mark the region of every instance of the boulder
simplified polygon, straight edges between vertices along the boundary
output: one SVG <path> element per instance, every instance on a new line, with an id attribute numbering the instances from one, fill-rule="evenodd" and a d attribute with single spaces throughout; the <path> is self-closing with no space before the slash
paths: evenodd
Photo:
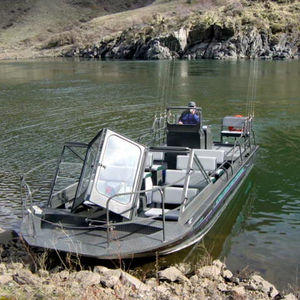
<path id="1" fill-rule="evenodd" d="M 45 278 L 47 278 L 49 276 L 49 272 L 48 271 L 43 269 L 39 269 L 37 273 L 40 277 Z"/>
<path id="2" fill-rule="evenodd" d="M 7 272 L 6 264 L 2 263 L 0 263 L 0 276 L 2 274 L 6 274 Z"/>
<path id="3" fill-rule="evenodd" d="M 149 290 L 150 288 L 138 279 L 135 277 L 131 275 L 126 272 L 122 271 L 121 274 L 121 282 L 127 286 L 132 287 L 136 290 L 140 290 L 145 291 Z"/>
<path id="4" fill-rule="evenodd" d="M 169 48 L 160 44 L 162 43 L 158 40 L 153 40 L 150 44 L 149 42 L 149 47 L 146 53 L 146 59 L 153 60 L 165 60 L 170 59 L 172 58 L 172 54 Z"/>
<path id="5" fill-rule="evenodd" d="M 54 281 L 58 281 L 60 282 L 65 281 L 70 277 L 70 273 L 66 270 L 63 270 L 63 271 L 55 273 L 52 274 L 51 277 Z M 72 279 L 75 275 L 75 272 L 72 276 Z"/>
<path id="6" fill-rule="evenodd" d="M 246 294 L 245 288 L 242 286 L 236 286 L 232 288 L 231 291 L 236 298 L 239 299 L 243 298 Z"/>
<path id="7" fill-rule="evenodd" d="M 297 297 L 293 294 L 292 293 L 285 295 L 283 298 L 283 300 L 297 300 Z"/>
<path id="8" fill-rule="evenodd" d="M 120 279 L 122 272 L 120 269 L 112 270 L 114 269 L 109 269 L 103 266 L 95 266 L 93 272 L 100 275 L 100 280 L 101 284 L 105 287 L 112 288 L 120 281 Z"/>
<path id="9" fill-rule="evenodd" d="M 14 278 L 10 275 L 0 275 L 0 285 L 5 285 L 12 281 L 13 279 Z"/>
<path id="10" fill-rule="evenodd" d="M 233 277 L 233 275 L 231 271 L 229 270 L 222 270 L 221 274 L 223 278 L 227 281 L 231 281 L 231 280 Z"/>
<path id="11" fill-rule="evenodd" d="M 256 285 L 258 289 L 273 298 L 274 297 L 279 294 L 278 290 L 276 289 L 274 285 L 263 279 L 261 276 L 257 275 L 252 275 L 249 281 Z"/>
<path id="12" fill-rule="evenodd" d="M 218 281 L 222 278 L 221 275 L 221 269 L 215 265 L 210 265 L 212 266 L 205 266 L 197 270 L 196 273 L 199 277 L 206 278 L 211 279 L 209 280 L 214 280 Z"/>
<path id="13" fill-rule="evenodd" d="M 72 273 L 72 277 L 78 282 L 85 288 L 92 285 L 96 285 L 100 283 L 100 275 L 96 273 L 89 271 L 80 271 L 76 273 L 73 275 Z"/>
<path id="14" fill-rule="evenodd" d="M 226 284 L 224 283 L 219 283 L 217 287 L 219 291 L 222 291 L 220 292 L 224 293 L 228 291 L 228 288 Z"/>
<path id="15" fill-rule="evenodd" d="M 13 276 L 14 281 L 21 285 L 29 285 L 38 286 L 41 282 L 41 281 L 39 277 L 31 273 L 31 271 L 27 269 L 21 269 L 17 271 L 16 272 Z"/>
<path id="16" fill-rule="evenodd" d="M 151 288 L 154 287 L 158 286 L 158 283 L 156 279 L 154 278 L 148 278 L 150 279 L 146 280 L 145 284 L 149 287 Z"/>
<path id="17" fill-rule="evenodd" d="M 173 266 L 158 272 L 158 276 L 160 280 L 166 280 L 170 282 L 176 282 L 174 281 L 183 282 L 189 282 L 188 278 L 185 276 L 184 276 L 182 272 L 175 267 Z"/>

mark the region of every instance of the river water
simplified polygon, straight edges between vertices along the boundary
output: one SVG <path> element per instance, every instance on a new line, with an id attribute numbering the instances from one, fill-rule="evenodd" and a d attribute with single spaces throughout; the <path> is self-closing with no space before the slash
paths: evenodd
<path id="1" fill-rule="evenodd" d="M 1 228 L 16 228 L 21 218 L 21 208 L 19 196 L 19 175 L 26 174 L 32 186 L 39 188 L 43 182 L 47 187 L 39 191 L 39 201 L 45 201 L 56 162 L 65 141 L 76 141 L 87 142 L 103 127 L 109 127 L 131 137 L 137 136 L 150 126 L 154 114 L 167 105 L 184 105 L 192 99 L 202 106 L 205 120 L 209 123 L 218 124 L 224 115 L 245 114 L 248 99 L 254 99 L 255 109 L 255 131 L 260 148 L 254 169 L 225 213 L 205 239 L 205 245 L 212 256 L 222 258 L 233 271 L 242 270 L 248 266 L 250 270 L 258 271 L 268 280 L 286 290 L 289 284 L 299 287 L 300 283 L 300 121 L 300 61 L 260 61 L 256 62 L 242 61 L 200 61 L 152 62 L 48 60 L 27 61 L 0 61 L 0 216 Z M 197 246 L 170 256 L 169 261 L 191 260 L 197 258 Z M 41 171 L 32 169 L 42 164 Z"/>

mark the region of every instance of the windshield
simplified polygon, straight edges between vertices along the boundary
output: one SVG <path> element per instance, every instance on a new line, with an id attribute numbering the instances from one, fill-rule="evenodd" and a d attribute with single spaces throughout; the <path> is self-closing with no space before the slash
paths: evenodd
<path id="1" fill-rule="evenodd" d="M 141 152 L 139 147 L 116 135 L 110 135 L 107 141 L 100 167 L 102 171 L 98 174 L 96 187 L 98 192 L 105 196 L 110 197 L 116 194 L 129 192 L 133 191 L 137 168 L 140 160 Z M 129 203 L 131 196 L 129 195 L 124 195 L 114 198 L 121 203 Z"/>
<path id="2" fill-rule="evenodd" d="M 71 200 L 75 199 L 75 195 L 79 180 L 86 152 L 87 146 L 86 144 L 74 143 L 67 143 L 64 147 L 62 153 L 59 164 L 57 168 L 54 183 L 51 190 L 49 201 L 49 205 L 52 207 L 58 207 L 63 204 L 68 203 L 72 203 Z"/>

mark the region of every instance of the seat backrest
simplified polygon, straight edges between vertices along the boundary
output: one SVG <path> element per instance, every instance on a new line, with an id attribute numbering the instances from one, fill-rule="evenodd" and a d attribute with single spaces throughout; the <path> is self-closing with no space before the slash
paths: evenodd
<path id="1" fill-rule="evenodd" d="M 148 152 L 151 153 L 153 157 L 153 161 L 163 161 L 164 159 L 164 152 Z"/>
<path id="2" fill-rule="evenodd" d="M 217 165 L 217 161 L 216 157 L 200 156 L 197 155 L 197 157 L 202 165 L 205 171 L 213 171 L 215 170 Z M 176 168 L 180 170 L 185 169 L 187 168 L 189 156 L 185 155 L 178 155 L 177 158 L 177 164 Z"/>
<path id="3" fill-rule="evenodd" d="M 216 157 L 217 160 L 217 164 L 222 164 L 224 162 L 225 156 L 225 151 L 223 150 L 205 149 L 194 149 L 194 153 L 198 156 L 205 157 Z"/>
<path id="4" fill-rule="evenodd" d="M 234 127 L 236 129 L 244 129 L 246 121 L 250 118 L 246 117 L 240 117 L 230 116 L 226 116 L 223 118 L 222 125 L 224 127 Z"/>
<path id="5" fill-rule="evenodd" d="M 167 185 L 184 186 L 185 180 L 186 170 L 173 170 L 167 169 L 169 170 L 166 170 L 165 182 Z M 202 186 L 201 183 L 205 179 L 201 171 L 194 171 L 190 177 L 189 186 L 189 187 L 198 188 Z"/>
<path id="6" fill-rule="evenodd" d="M 164 189 L 165 204 L 175 204 L 180 205 L 182 200 L 183 192 L 183 188 L 177 187 L 168 187 Z M 162 200 L 161 195 L 159 191 L 154 191 L 152 197 L 152 202 L 157 203 L 162 203 Z M 197 189 L 193 188 L 189 188 L 187 192 L 187 196 L 189 199 L 193 197 L 197 194 Z"/>
<path id="7" fill-rule="evenodd" d="M 146 158 L 145 167 L 146 169 L 150 169 L 153 164 L 153 153 L 148 152 Z"/>

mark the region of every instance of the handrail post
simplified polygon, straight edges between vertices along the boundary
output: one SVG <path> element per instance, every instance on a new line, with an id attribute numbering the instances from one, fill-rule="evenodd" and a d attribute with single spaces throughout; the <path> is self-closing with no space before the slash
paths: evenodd
<path id="1" fill-rule="evenodd" d="M 110 226 L 109 221 L 110 223 L 109 216 L 109 204 L 110 200 L 115 196 L 112 196 L 108 198 L 106 205 L 106 211 L 107 227 L 107 247 L 109 247 L 110 241 L 110 233 L 109 235 Z"/>
<path id="2" fill-rule="evenodd" d="M 160 187 L 159 191 L 161 195 L 162 203 L 162 209 L 163 225 L 163 243 L 165 240 L 165 197 L 163 192 L 161 188 Z"/>

